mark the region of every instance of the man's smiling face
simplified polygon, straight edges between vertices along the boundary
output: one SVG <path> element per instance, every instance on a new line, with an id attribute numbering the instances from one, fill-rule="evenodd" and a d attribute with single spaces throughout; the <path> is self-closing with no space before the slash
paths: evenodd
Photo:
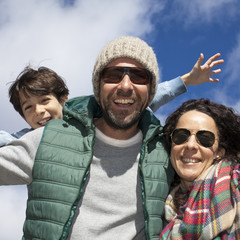
<path id="1" fill-rule="evenodd" d="M 109 83 L 104 81 L 104 76 L 102 77 L 100 85 L 100 103 L 103 113 L 103 117 L 105 122 L 112 127 L 119 129 L 125 129 L 130 128 L 138 122 L 140 116 L 147 106 L 149 95 L 150 83 L 146 84 L 134 84 L 131 80 L 129 75 L 125 74 L 121 81 L 117 83 Z M 143 66 L 135 60 L 127 58 L 119 58 L 114 60 L 107 65 L 107 67 L 138 67 L 143 68 Z"/>

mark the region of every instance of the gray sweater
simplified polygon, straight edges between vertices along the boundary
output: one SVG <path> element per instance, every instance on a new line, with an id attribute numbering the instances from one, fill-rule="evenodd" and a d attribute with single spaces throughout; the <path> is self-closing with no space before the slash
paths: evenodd
<path id="1" fill-rule="evenodd" d="M 142 138 L 139 134 L 131 139 L 123 141 L 111 139 L 105 143 L 107 136 L 99 136 L 100 132 L 96 134 L 95 153 L 90 173 L 91 177 L 91 181 L 89 181 L 87 190 L 84 194 L 75 218 L 75 222 L 69 239 L 90 239 L 94 238 L 103 239 L 109 239 L 112 237 L 120 239 L 145 239 L 144 219 L 141 201 L 141 191 L 139 181 L 138 170 L 137 172 L 139 158 L 138 153 L 140 149 Z M 13 141 L 0 149 L 0 185 L 5 185 L 30 184 L 32 181 L 32 170 L 37 149 L 41 139 L 44 128 L 40 128 L 26 134 L 22 138 Z M 111 158 L 111 148 L 117 148 L 119 152 L 118 157 Z M 102 195 L 106 195 L 109 202 L 107 203 L 105 199 L 101 201 Z M 116 201 L 116 196 L 120 195 L 123 196 Z M 102 187 L 100 180 L 104 182 L 105 188 Z M 93 208 L 92 210 L 93 205 L 100 206 L 100 208 Z M 122 224 L 122 219 L 125 219 L 126 223 Z M 117 224 L 112 227 L 111 223 Z M 106 212 L 102 212 L 103 207 Z M 112 145 L 116 142 L 116 146 Z M 116 161 L 114 165 L 112 161 Z M 95 218 L 96 222 L 92 222 Z M 99 195 L 98 191 L 102 192 Z M 94 205 L 91 200 L 94 200 Z"/>
<path id="2" fill-rule="evenodd" d="M 36 152 L 42 136 L 43 131 L 44 127 L 41 127 L 24 135 L 22 138 L 11 141 L 8 145 L 0 148 L 0 185 L 11 185 L 30 184 L 32 181 L 32 169 L 35 157 Z"/>

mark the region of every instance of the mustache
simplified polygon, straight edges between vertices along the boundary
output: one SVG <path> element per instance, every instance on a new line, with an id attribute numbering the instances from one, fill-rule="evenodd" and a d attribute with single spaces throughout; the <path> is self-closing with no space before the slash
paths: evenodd
<path id="1" fill-rule="evenodd" d="M 124 91 L 121 89 L 119 89 L 116 94 L 117 97 L 131 97 L 136 98 L 135 93 L 134 95 L 132 90 Z"/>

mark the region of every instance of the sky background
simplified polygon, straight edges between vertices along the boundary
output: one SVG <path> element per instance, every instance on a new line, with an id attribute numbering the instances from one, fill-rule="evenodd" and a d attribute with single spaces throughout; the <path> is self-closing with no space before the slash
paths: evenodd
<path id="1" fill-rule="evenodd" d="M 204 97 L 231 107 L 240 113 L 240 82 L 239 78 L 240 60 L 240 0 L 123 0 L 119 1 L 109 0 L 40 0 L 0 0 L 0 89 L 1 101 L 0 108 L 1 116 L 0 123 L 1 129 L 12 133 L 28 126 L 9 103 L 8 94 L 9 83 L 15 80 L 19 73 L 29 64 L 33 67 L 45 66 L 52 69 L 65 79 L 70 91 L 70 98 L 82 95 L 88 95 L 93 93 L 91 79 L 91 75 L 95 60 L 101 48 L 109 41 L 116 37 L 123 35 L 130 35 L 140 37 L 153 47 L 158 59 L 160 71 L 160 81 L 166 81 L 186 73 L 190 71 L 202 52 L 205 57 L 204 62 L 215 53 L 220 52 L 222 57 L 225 61 L 221 66 L 222 72 L 216 76 L 220 79 L 220 83 L 206 83 L 200 86 L 189 86 L 187 92 L 161 108 L 156 114 L 163 124 L 166 117 L 183 102 L 189 99 Z M 22 234 L 22 227 L 24 220 L 27 195 L 26 186 L 0 187 L 0 239 L 9 240 L 21 239 Z"/>

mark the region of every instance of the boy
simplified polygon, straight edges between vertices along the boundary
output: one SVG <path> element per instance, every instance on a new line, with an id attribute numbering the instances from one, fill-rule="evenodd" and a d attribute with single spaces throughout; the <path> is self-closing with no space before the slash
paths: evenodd
<path id="1" fill-rule="evenodd" d="M 68 98 L 69 91 L 65 83 L 61 77 L 52 70 L 45 67 L 41 67 L 36 70 L 33 69 L 28 66 L 21 72 L 17 78 L 9 88 L 9 93 L 10 101 L 13 105 L 15 109 L 24 119 L 31 127 L 31 129 L 26 128 L 14 134 L 10 134 L 4 131 L 0 131 L 0 146 L 6 145 L 7 143 L 16 138 L 19 138 L 26 133 L 34 129 L 44 126 L 49 120 L 55 119 L 62 118 L 62 108 L 63 104 Z"/>

